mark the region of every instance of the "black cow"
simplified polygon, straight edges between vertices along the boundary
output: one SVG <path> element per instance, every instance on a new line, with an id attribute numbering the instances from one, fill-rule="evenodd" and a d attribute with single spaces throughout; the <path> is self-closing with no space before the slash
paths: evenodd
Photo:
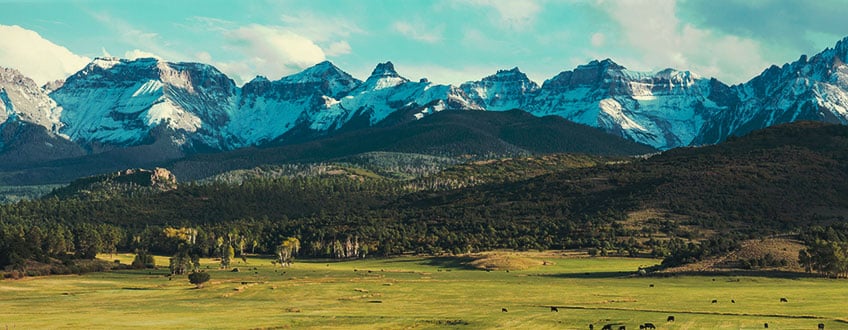
<path id="1" fill-rule="evenodd" d="M 780 302 L 788 302 L 788 299 L 784 297 L 782 297 L 781 299 L 780 297 Z"/>
<path id="2" fill-rule="evenodd" d="M 594 330 L 594 325 L 593 324 L 589 324 L 589 330 Z"/>
<path id="3" fill-rule="evenodd" d="M 822 323 L 819 323 L 818 325 L 818 329 L 823 330 L 825 327 L 826 326 Z"/>
<path id="4" fill-rule="evenodd" d="M 551 306 L 550 309 L 551 312 L 558 312 L 558 308 L 555 306 Z"/>
<path id="5" fill-rule="evenodd" d="M 653 288 L 654 286 L 654 284 L 649 284 L 649 287 Z"/>
<path id="6" fill-rule="evenodd" d="M 672 315 L 670 316 L 668 316 L 667 321 L 668 322 L 673 322 L 675 321 L 675 317 Z"/>
<path id="7" fill-rule="evenodd" d="M 718 301 L 714 299 L 714 300 L 711 301 L 712 304 L 716 304 Z"/>
<path id="8" fill-rule="evenodd" d="M 502 312 L 508 312 L 508 309 L 506 308 L 502 308 Z"/>
<path id="9" fill-rule="evenodd" d="M 768 323 L 764 323 L 764 327 L 766 330 L 769 326 L 768 325 Z"/>
<path id="10" fill-rule="evenodd" d="M 626 326 L 622 325 L 617 329 L 620 330 L 626 330 Z"/>
<path id="11" fill-rule="evenodd" d="M 731 303 L 735 304 L 735 299 L 734 301 L 732 298 Z"/>
<path id="12" fill-rule="evenodd" d="M 602 330 L 612 330 L 612 324 L 608 324 L 604 325 L 601 329 Z"/>
<path id="13" fill-rule="evenodd" d="M 656 329 L 655 325 L 652 323 L 645 323 L 644 326 L 645 329 Z"/>

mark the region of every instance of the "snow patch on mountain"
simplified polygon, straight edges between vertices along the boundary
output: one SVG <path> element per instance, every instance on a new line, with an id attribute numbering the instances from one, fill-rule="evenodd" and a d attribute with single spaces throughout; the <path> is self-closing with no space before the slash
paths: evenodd
<path id="1" fill-rule="evenodd" d="M 64 85 L 50 94 L 64 109 L 61 114 L 62 131 L 74 140 L 86 143 L 101 143 L 119 146 L 136 145 L 148 138 L 151 131 L 156 126 L 163 125 L 172 131 L 193 133 L 193 139 L 208 146 L 221 148 L 220 135 L 216 128 L 228 121 L 228 113 L 235 96 L 235 84 L 221 73 L 210 66 L 192 63 L 169 63 L 150 58 L 139 59 L 132 61 L 109 58 L 104 59 L 98 58 L 81 71 L 67 79 Z"/>
<path id="2" fill-rule="evenodd" d="M 469 96 L 471 100 L 478 104 L 487 110 L 494 111 L 502 111 L 515 109 L 523 107 L 527 102 L 529 97 L 533 95 L 540 87 L 534 82 L 533 82 L 523 73 L 516 67 L 510 70 L 499 70 L 496 74 L 488 76 L 477 82 L 466 82 L 459 87 Z"/>
<path id="3" fill-rule="evenodd" d="M 415 82 L 400 75 L 391 62 L 379 63 L 365 81 L 358 80 L 326 60 L 298 73 L 273 81 L 259 76 L 240 87 L 212 66 L 196 63 L 171 63 L 151 58 L 132 60 L 97 58 L 82 70 L 67 79 L 39 87 L 12 71 L 0 71 L 0 121 L 20 120 L 40 125 L 55 133 L 60 132 L 81 144 L 123 147 L 151 143 L 151 139 L 164 139 L 170 144 L 225 150 L 258 145 L 282 139 L 319 136 L 343 129 L 377 125 L 397 112 L 403 115 L 399 120 L 419 119 L 446 109 L 503 111 L 518 108 L 537 116 L 555 115 L 661 149 L 720 142 L 729 136 L 781 123 L 799 120 L 816 120 L 848 124 L 848 38 L 812 57 L 802 56 L 796 62 L 771 67 L 745 84 L 730 86 L 688 71 L 669 69 L 652 72 L 631 71 L 611 60 L 594 61 L 560 73 L 539 86 L 518 69 L 500 70 L 489 76 L 457 86 L 434 84 L 425 79 Z"/>
<path id="4" fill-rule="evenodd" d="M 58 120 L 61 109 L 49 95 L 31 79 L 24 76 L 16 70 L 7 68 L 0 67 L 0 110 L 0 124 L 9 120 L 20 120 L 35 124 L 44 127 L 49 131 L 55 132 L 59 127 Z"/>

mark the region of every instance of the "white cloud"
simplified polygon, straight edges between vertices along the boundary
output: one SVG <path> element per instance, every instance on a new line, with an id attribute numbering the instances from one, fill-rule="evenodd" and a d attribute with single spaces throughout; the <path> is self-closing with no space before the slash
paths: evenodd
<path id="1" fill-rule="evenodd" d="M 347 54 L 351 53 L 351 46 L 345 41 L 340 41 L 332 43 L 327 47 L 326 52 L 326 56 L 335 56 Z"/>
<path id="2" fill-rule="evenodd" d="M 311 40 L 322 48 L 327 56 L 337 56 L 351 53 L 351 47 L 347 40 L 352 35 L 366 33 L 358 25 L 344 17 L 328 16 L 317 15 L 308 11 L 300 12 L 296 15 L 282 15 L 280 18 L 285 28 L 297 34 L 305 37 Z"/>
<path id="3" fill-rule="evenodd" d="M 475 5 L 489 7 L 496 11 L 499 19 L 503 26 L 515 30 L 525 30 L 534 24 L 541 7 L 536 0 L 466 0 L 466 2 Z"/>
<path id="4" fill-rule="evenodd" d="M 591 44 L 595 47 L 600 47 L 604 45 L 605 43 L 606 37 L 603 33 L 599 32 L 593 33 L 590 39 Z"/>
<path id="5" fill-rule="evenodd" d="M 124 58 L 132 60 L 140 58 L 152 58 L 161 59 L 161 57 L 153 53 L 144 51 L 138 49 L 134 49 L 126 52 L 125 51 Z"/>
<path id="6" fill-rule="evenodd" d="M 89 12 L 90 16 L 113 31 L 121 42 L 135 49 L 125 53 L 125 55 L 134 55 L 141 54 L 139 49 L 145 49 L 143 53 L 152 54 L 156 54 L 155 57 L 169 61 L 183 61 L 190 60 L 191 57 L 173 49 L 175 47 L 169 47 L 167 42 L 163 40 L 162 36 L 154 32 L 149 32 L 141 29 L 120 18 L 115 17 L 105 12 Z M 150 56 L 140 56 L 144 58 Z"/>
<path id="7" fill-rule="evenodd" d="M 765 67 L 766 63 L 763 59 L 760 45 L 754 40 L 732 36 L 722 35 L 681 22 L 676 15 L 676 2 L 672 0 L 652 0 L 650 1 L 616 1 L 612 4 L 601 1 L 597 1 L 597 7 L 605 11 L 621 28 L 621 38 L 617 40 L 630 54 L 623 54 L 637 59 L 640 63 L 620 63 L 626 66 L 633 65 L 655 69 L 670 67 L 683 70 L 690 70 L 705 76 L 714 76 L 728 83 L 740 83 L 756 75 Z"/>
<path id="8" fill-rule="evenodd" d="M 444 26 L 439 26 L 435 27 L 429 26 L 423 23 L 414 23 L 403 21 L 398 21 L 393 24 L 393 29 L 397 32 L 411 39 L 418 41 L 429 43 L 436 43 L 442 40 L 442 34 L 444 30 Z"/>
<path id="9" fill-rule="evenodd" d="M 284 26 L 294 32 L 317 42 L 326 42 L 348 37 L 353 34 L 365 33 L 359 26 L 345 18 L 340 17 L 318 16 L 311 12 L 301 12 L 296 15 L 282 15 L 281 20 Z"/>
<path id="10" fill-rule="evenodd" d="M 247 81 L 257 74 L 263 75 L 271 79 L 275 79 L 285 75 L 294 73 L 325 60 L 325 52 L 311 40 L 281 27 L 258 25 L 254 24 L 224 33 L 229 47 L 242 53 L 244 58 L 237 61 L 223 63 L 219 62 L 214 64 L 228 74 L 238 75 L 242 81 Z"/>
<path id="11" fill-rule="evenodd" d="M 15 25 L 11 26 L 0 25 L 0 66 L 12 68 L 33 79 L 37 84 L 42 85 L 50 81 L 64 78 L 78 71 L 90 62 L 89 58 L 77 55 L 66 48 L 55 44 L 45 39 L 35 32 Z"/>
<path id="12" fill-rule="evenodd" d="M 202 63 L 211 63 L 212 61 L 212 57 L 210 53 L 203 51 L 201 52 L 199 52 L 195 55 L 196 59 Z"/>

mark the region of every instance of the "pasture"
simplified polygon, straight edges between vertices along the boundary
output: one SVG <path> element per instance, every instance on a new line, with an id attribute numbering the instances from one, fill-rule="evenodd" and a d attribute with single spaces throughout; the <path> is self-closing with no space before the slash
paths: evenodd
<path id="1" fill-rule="evenodd" d="M 651 322 L 659 329 L 763 329 L 766 322 L 770 329 L 816 329 L 817 324 L 824 323 L 827 329 L 848 329 L 848 281 L 814 278 L 774 278 L 750 276 L 703 276 L 643 277 L 631 276 L 638 267 L 652 264 L 657 260 L 620 258 L 574 258 L 551 253 L 530 253 L 521 256 L 540 263 L 522 270 L 483 270 L 472 268 L 466 258 L 448 258 L 405 257 L 337 262 L 299 259 L 289 268 L 274 267 L 268 259 L 250 258 L 247 264 L 236 264 L 240 271 L 219 270 L 213 260 L 202 260 L 213 278 L 203 289 L 195 289 L 183 275 L 169 279 L 167 268 L 156 270 L 127 270 L 81 275 L 42 277 L 0 281 L 0 329 L 69 328 L 179 328 L 298 329 L 305 328 L 344 329 L 465 328 L 588 329 L 590 323 L 598 330 L 605 324 L 624 324 L 629 329 L 638 329 L 640 323 Z M 127 264 L 133 256 L 121 255 L 116 257 Z M 167 259 L 159 258 L 156 264 L 167 265 Z M 675 316 L 675 322 L 666 322 L 669 315 Z"/>

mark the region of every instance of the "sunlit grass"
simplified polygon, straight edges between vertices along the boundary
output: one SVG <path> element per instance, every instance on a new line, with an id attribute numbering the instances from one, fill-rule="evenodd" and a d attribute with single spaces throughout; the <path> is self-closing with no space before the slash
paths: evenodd
<path id="1" fill-rule="evenodd" d="M 167 258 L 157 258 L 160 270 L 133 270 L 81 275 L 45 277 L 0 281 L 0 328 L 20 329 L 41 328 L 301 328 L 375 329 L 464 327 L 471 328 L 556 328 L 587 329 L 589 324 L 625 323 L 630 329 L 637 329 L 640 323 L 651 322 L 664 329 L 762 329 L 765 322 L 775 329 L 813 329 L 821 321 L 830 329 L 846 328 L 846 324 L 835 320 L 848 318 L 845 300 L 848 295 L 848 285 L 843 281 L 807 278 L 799 279 L 752 277 L 685 276 L 662 278 L 643 278 L 630 275 L 640 266 L 652 264 L 656 260 L 617 258 L 564 258 L 554 254 L 526 256 L 547 261 L 547 265 L 509 272 L 476 270 L 450 258 L 424 258 L 410 257 L 339 262 L 325 261 L 298 261 L 290 268 L 273 267 L 269 259 L 249 258 L 247 264 L 236 264 L 240 272 L 218 269 L 215 260 L 204 259 L 202 268 L 211 273 L 212 279 L 204 289 L 195 289 L 184 276 L 167 277 Z M 132 255 L 104 255 L 104 259 L 131 263 Z M 675 315 L 676 322 L 666 322 L 667 315 Z M 559 306 L 559 312 L 551 312 L 550 306 Z M 781 304 L 780 297 L 786 297 L 789 302 Z"/>

